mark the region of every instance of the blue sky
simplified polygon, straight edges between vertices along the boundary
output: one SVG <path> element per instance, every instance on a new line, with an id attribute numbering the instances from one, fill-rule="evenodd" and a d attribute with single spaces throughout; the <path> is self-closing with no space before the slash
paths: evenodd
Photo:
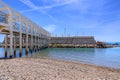
<path id="1" fill-rule="evenodd" d="M 66 35 L 74 36 L 76 35 L 83 36 L 94 36 L 96 40 L 105 41 L 111 41 L 109 42 L 116 41 L 120 41 L 119 33 L 120 31 L 120 0 L 2 0 L 10 6 L 24 15 L 42 27 L 50 32 L 55 35 L 65 35 L 65 28 L 66 30 Z"/>

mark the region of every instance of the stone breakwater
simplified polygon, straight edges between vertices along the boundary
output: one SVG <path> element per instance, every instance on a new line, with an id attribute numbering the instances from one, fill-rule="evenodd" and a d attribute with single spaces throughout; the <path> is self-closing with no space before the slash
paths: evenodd
<path id="1" fill-rule="evenodd" d="M 0 80 L 120 80 L 120 70 L 106 68 L 104 67 L 100 67 L 93 65 L 86 64 L 74 62 L 67 61 L 61 60 L 52 59 L 44 58 L 19 58 L 17 59 L 12 59 L 4 60 L 0 60 Z"/>

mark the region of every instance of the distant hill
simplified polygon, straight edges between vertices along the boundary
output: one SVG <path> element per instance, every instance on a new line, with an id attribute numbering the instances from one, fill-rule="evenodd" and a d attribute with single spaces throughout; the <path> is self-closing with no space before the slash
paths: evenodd
<path id="1" fill-rule="evenodd" d="M 105 42 L 106 44 L 113 45 L 120 45 L 120 42 Z"/>

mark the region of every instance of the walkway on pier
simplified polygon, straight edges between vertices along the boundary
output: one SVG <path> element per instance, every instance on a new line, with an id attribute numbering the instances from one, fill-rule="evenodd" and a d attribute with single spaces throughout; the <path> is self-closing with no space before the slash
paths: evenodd
<path id="1" fill-rule="evenodd" d="M 39 49 L 38 50 L 42 47 L 47 47 L 49 44 L 50 35 L 49 32 L 46 31 L 42 28 L 27 18 L 11 8 L 1 0 L 0 1 L 0 34 L 4 34 L 6 35 L 5 42 L 5 57 L 7 57 L 7 47 L 10 46 L 10 58 L 14 57 L 13 56 L 13 49 L 14 51 L 14 56 L 16 53 L 16 46 L 19 45 L 20 51 L 20 56 L 22 56 L 22 49 L 23 45 L 25 46 L 26 50 L 26 54 L 28 54 L 28 50 L 29 50 L 28 48 L 30 48 L 30 52 L 31 51 L 34 49 L 35 50 Z"/>

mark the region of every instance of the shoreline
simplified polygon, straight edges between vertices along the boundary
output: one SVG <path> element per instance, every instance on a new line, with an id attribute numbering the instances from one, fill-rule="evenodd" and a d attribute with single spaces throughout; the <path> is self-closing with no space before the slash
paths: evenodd
<path id="1" fill-rule="evenodd" d="M 38 58 L 47 59 L 48 59 L 60 61 L 71 63 L 81 64 L 93 66 L 104 68 L 114 70 L 120 70 L 120 68 L 116 68 L 110 67 L 105 66 L 97 65 L 93 63 L 81 61 L 77 61 L 76 59 L 76 61 L 74 60 L 62 59 L 53 58 L 49 57 L 35 57 L 31 56 L 33 57 L 25 57 L 25 58 L 38 59 L 36 58 L 40 59 Z"/>
<path id="2" fill-rule="evenodd" d="M 88 64 L 79 62 L 77 62 L 62 60 L 47 58 L 15 58 L 17 59 L 1 60 L 0 61 L 0 79 L 3 80 L 21 80 L 104 80 L 102 79 L 111 80 L 119 80 L 120 78 L 120 69 L 113 69 L 105 67 L 93 65 L 92 64 Z"/>

